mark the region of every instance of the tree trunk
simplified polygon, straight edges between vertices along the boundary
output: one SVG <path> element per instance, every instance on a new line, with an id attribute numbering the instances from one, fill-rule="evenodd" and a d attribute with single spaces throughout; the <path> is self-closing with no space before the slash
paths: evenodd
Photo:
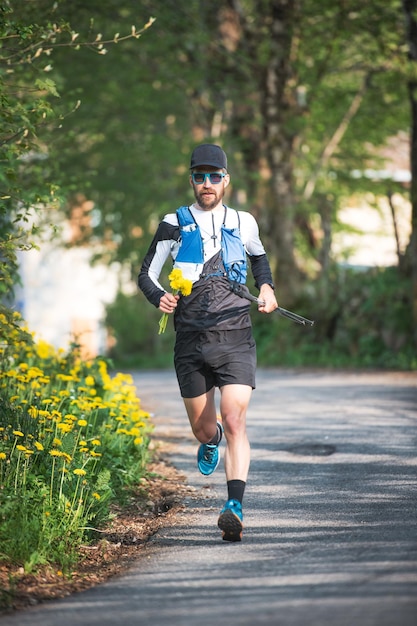
<path id="1" fill-rule="evenodd" d="M 235 104 L 235 133 L 244 147 L 243 156 L 252 204 L 252 211 L 259 221 L 265 246 L 269 255 L 280 300 L 289 304 L 298 290 L 300 274 L 295 261 L 294 244 L 294 213 L 295 205 L 293 175 L 293 147 L 296 136 L 294 121 L 299 113 L 295 95 L 295 85 L 292 57 L 294 38 L 293 33 L 299 12 L 299 0 L 264 0 L 258 8 L 255 21 L 239 0 L 229 0 L 228 5 L 234 11 L 240 26 L 240 69 L 243 79 L 242 92 L 247 96 Z"/>
<path id="2" fill-rule="evenodd" d="M 293 172 L 293 146 L 296 135 L 294 130 L 294 119 L 297 113 L 297 103 L 295 97 L 295 83 L 293 79 L 291 57 L 294 26 L 299 9 L 298 0 L 271 0 L 270 5 L 270 17 L 271 21 L 269 55 L 263 78 L 263 83 L 260 96 L 264 123 L 264 135 L 268 165 L 271 172 L 269 205 L 267 215 L 269 238 L 268 244 L 273 256 L 277 260 L 276 275 L 279 293 L 284 295 L 285 301 L 291 301 L 298 289 L 300 275 L 296 263 L 294 251 L 294 212 L 295 206 Z"/>
<path id="3" fill-rule="evenodd" d="M 412 273 L 412 302 L 414 326 L 414 339 L 417 346 L 417 80 L 411 79 L 408 84 L 409 95 L 411 111 L 411 142 L 410 151 L 411 173 L 411 183 L 410 196 L 412 208 L 412 229 L 409 247 L 407 251 Z M 417 22 L 415 17 L 417 10 L 417 0 L 403 0 L 403 6 L 406 19 L 408 43 L 408 56 L 410 61 L 417 63 Z"/>

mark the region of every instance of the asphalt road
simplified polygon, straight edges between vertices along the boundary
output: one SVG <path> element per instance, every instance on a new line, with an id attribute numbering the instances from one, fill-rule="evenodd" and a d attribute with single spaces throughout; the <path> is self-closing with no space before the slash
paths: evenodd
<path id="1" fill-rule="evenodd" d="M 215 522 L 226 495 L 222 462 L 212 477 L 199 476 L 195 462 L 196 445 L 190 434 L 173 372 L 134 374 L 143 407 L 155 413 L 156 437 L 172 443 L 172 459 L 195 490 L 177 524 L 156 534 L 137 563 L 126 575 L 74 596 L 0 618 L 0 626 L 111 625 L 193 626 L 252 626 L 271 625 L 294 626 L 417 626 L 417 512 L 416 499 L 417 465 L 417 376 L 412 373 L 347 373 L 258 370 L 258 387 L 253 395 L 248 418 L 248 429 L 252 447 L 252 466 L 244 502 L 245 529 L 242 543 L 230 544 L 222 541 Z"/>

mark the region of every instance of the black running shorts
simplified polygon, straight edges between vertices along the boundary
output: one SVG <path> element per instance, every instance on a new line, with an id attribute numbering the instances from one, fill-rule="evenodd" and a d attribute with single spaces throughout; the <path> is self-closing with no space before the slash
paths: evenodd
<path id="1" fill-rule="evenodd" d="M 255 387 L 256 355 L 256 346 L 251 327 L 235 330 L 213 330 L 185 332 L 177 331 L 174 358 L 176 372 L 182 398 L 192 398 L 200 396 L 214 387 L 220 387 L 230 384 L 240 384 Z"/>

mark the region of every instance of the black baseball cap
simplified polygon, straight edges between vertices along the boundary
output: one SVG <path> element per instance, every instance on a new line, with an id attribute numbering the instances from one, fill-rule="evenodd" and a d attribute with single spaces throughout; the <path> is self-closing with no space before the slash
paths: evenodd
<path id="1" fill-rule="evenodd" d="M 201 166 L 210 166 L 222 169 L 227 169 L 227 156 L 220 146 L 212 144 L 201 144 L 194 149 L 191 156 L 191 160 L 190 169 Z"/>

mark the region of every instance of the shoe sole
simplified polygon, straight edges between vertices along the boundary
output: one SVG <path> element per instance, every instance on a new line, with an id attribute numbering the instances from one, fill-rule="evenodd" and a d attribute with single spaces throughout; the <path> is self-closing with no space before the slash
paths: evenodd
<path id="1" fill-rule="evenodd" d="M 226 541 L 235 542 L 240 542 L 242 539 L 243 524 L 239 517 L 233 513 L 230 509 L 228 509 L 221 514 L 218 520 L 218 526 L 222 532 L 222 539 Z"/>

